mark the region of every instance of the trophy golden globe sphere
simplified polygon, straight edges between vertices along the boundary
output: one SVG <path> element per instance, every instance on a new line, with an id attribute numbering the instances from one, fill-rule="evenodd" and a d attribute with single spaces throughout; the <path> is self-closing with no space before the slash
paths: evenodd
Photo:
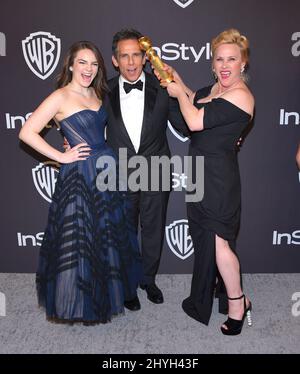
<path id="1" fill-rule="evenodd" d="M 159 57 L 156 52 L 152 47 L 152 42 L 150 38 L 146 36 L 144 36 L 138 39 L 138 41 L 141 49 L 145 51 L 148 58 L 150 62 L 158 72 L 160 76 L 160 78 L 168 83 L 170 83 L 174 80 L 173 75 L 168 72 L 164 70 L 164 65 L 162 61 Z"/>
<path id="2" fill-rule="evenodd" d="M 139 37 L 138 41 L 142 50 L 146 51 L 151 48 L 152 48 L 152 42 L 150 38 L 146 36 L 144 36 L 140 38 Z"/>

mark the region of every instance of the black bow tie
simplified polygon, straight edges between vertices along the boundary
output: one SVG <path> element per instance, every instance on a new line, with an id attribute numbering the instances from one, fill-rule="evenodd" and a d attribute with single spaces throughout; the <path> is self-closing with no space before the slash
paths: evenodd
<path id="1" fill-rule="evenodd" d="M 135 88 L 141 91 L 143 90 L 143 82 L 140 80 L 136 82 L 137 83 L 131 84 L 126 82 L 125 81 L 123 86 L 126 93 L 127 95 L 132 89 L 136 89 Z"/>

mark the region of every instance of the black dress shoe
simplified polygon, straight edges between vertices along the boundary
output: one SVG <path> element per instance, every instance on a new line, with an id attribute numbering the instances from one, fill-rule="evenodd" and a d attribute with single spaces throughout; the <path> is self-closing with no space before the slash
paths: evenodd
<path id="1" fill-rule="evenodd" d="M 144 285 L 140 285 L 141 289 L 145 290 L 147 294 L 147 298 L 152 302 L 156 304 L 160 304 L 164 302 L 163 294 L 162 294 L 161 290 L 157 287 L 155 283 L 150 283 L 152 284 Z"/>
<path id="2" fill-rule="evenodd" d="M 136 296 L 136 297 L 130 300 L 124 301 L 124 304 L 125 308 L 126 308 L 132 311 L 136 311 L 141 309 L 140 301 L 139 300 L 138 296 Z"/>

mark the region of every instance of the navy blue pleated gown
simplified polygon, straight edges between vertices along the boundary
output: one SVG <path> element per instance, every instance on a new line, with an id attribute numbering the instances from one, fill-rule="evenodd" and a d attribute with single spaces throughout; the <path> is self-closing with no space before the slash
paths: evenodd
<path id="1" fill-rule="evenodd" d="M 102 106 L 98 111 L 86 109 L 73 114 L 60 122 L 61 128 L 71 147 L 83 142 L 87 143 L 92 150 L 89 157 L 85 160 L 62 165 L 59 174 L 49 213 L 48 223 L 41 248 L 36 280 L 39 305 L 45 307 L 47 319 L 59 322 L 107 323 L 111 317 L 124 312 L 124 300 L 129 300 L 135 297 L 137 288 L 141 278 L 141 261 L 135 229 L 130 219 L 130 205 L 127 192 L 115 191 L 100 192 L 96 185 L 96 177 L 102 169 L 97 168 L 98 157 L 110 156 L 117 161 L 115 154 L 105 143 L 104 133 L 107 117 L 105 110 Z"/>

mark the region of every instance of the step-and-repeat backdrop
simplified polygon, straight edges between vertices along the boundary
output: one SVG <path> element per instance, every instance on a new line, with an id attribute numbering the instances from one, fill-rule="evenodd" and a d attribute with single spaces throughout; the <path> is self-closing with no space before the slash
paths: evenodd
<path id="1" fill-rule="evenodd" d="M 210 40 L 222 30 L 232 27 L 237 28 L 250 39 L 251 52 L 249 84 L 256 99 L 256 114 L 253 126 L 239 152 L 242 183 L 242 217 L 238 243 L 238 251 L 244 272 L 298 272 L 300 268 L 300 220 L 299 205 L 300 177 L 295 162 L 296 149 L 299 140 L 300 104 L 300 0 L 250 0 L 246 1 L 228 0 L 56 0 L 49 1 L 32 0 L 2 0 L 0 10 L 0 101 L 1 223 L 0 272 L 34 272 L 46 222 L 49 205 L 55 186 L 59 165 L 43 158 L 18 141 L 19 130 L 35 108 L 53 89 L 56 76 L 60 70 L 65 52 L 72 43 L 79 40 L 92 40 L 102 51 L 110 78 L 116 74 L 111 63 L 111 44 L 113 34 L 124 27 L 132 27 L 151 37 L 158 53 L 164 61 L 174 66 L 192 88 L 196 89 L 212 83 L 211 66 Z M 170 199 L 166 227 L 165 243 L 160 266 L 160 273 L 190 273 L 192 268 L 193 248 L 188 229 L 183 192 L 173 192 Z M 187 155 L 189 140 L 181 137 L 169 127 L 167 131 L 172 154 Z M 58 148 L 62 146 L 62 136 L 56 128 L 48 127 L 43 132 L 46 139 Z M 173 174 L 173 186 L 185 185 L 185 175 Z"/>

